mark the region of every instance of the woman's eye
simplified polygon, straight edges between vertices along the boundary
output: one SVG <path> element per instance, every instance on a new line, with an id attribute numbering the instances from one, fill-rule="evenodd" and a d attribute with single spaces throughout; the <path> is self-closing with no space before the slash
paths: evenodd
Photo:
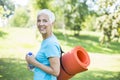
<path id="1" fill-rule="evenodd" d="M 43 22 L 49 22 L 47 20 L 43 20 Z"/>
<path id="2" fill-rule="evenodd" d="M 41 22 L 41 20 L 37 20 L 37 22 Z"/>

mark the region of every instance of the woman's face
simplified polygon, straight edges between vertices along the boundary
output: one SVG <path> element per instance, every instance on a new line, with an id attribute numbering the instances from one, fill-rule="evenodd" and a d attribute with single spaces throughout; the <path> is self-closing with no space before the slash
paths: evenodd
<path id="1" fill-rule="evenodd" d="M 39 15 L 37 18 L 37 25 L 38 29 L 40 32 L 40 33 L 44 35 L 45 34 L 49 34 L 52 30 L 52 24 L 48 16 L 49 15 L 47 15 L 43 13 L 44 14 Z"/>

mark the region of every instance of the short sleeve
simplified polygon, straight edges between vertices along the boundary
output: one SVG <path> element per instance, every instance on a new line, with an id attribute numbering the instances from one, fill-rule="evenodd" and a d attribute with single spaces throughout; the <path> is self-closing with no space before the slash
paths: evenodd
<path id="1" fill-rule="evenodd" d="M 47 58 L 52 57 L 60 57 L 60 49 L 59 45 L 52 43 L 54 44 L 48 44 L 46 49 L 45 54 Z"/>

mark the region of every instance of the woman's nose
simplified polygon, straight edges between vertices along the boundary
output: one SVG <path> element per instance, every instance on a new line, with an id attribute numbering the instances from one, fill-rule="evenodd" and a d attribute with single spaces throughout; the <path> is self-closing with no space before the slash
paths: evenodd
<path id="1" fill-rule="evenodd" d="M 40 25 L 44 25 L 44 22 L 42 21 L 41 20 Z"/>
<path id="2" fill-rule="evenodd" d="M 42 22 L 38 22 L 38 25 L 42 25 L 45 24 L 41 21 Z"/>

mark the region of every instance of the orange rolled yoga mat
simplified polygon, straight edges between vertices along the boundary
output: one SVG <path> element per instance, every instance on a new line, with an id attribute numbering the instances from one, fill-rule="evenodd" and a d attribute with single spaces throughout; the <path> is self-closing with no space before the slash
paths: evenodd
<path id="1" fill-rule="evenodd" d="M 64 54 L 61 59 L 61 63 L 62 65 L 60 69 L 60 73 L 57 79 L 58 80 L 68 80 L 76 74 L 80 72 L 82 72 L 88 70 L 88 68 L 87 68 L 90 63 L 90 59 L 88 54 L 83 47 L 79 46 L 76 46 L 76 47 L 71 50 L 71 51 Z"/>

